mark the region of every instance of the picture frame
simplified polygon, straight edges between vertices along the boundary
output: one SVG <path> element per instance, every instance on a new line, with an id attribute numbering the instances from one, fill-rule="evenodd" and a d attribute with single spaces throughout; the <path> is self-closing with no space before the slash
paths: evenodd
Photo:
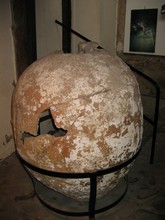
<path id="1" fill-rule="evenodd" d="M 124 53 L 146 54 L 151 55 L 165 55 L 165 45 L 164 41 L 165 37 L 165 15 L 161 14 L 161 9 L 164 2 L 163 0 L 157 0 L 159 1 L 152 0 L 148 1 L 138 0 L 139 1 L 133 0 L 127 0 L 126 5 L 125 31 L 124 36 Z"/>

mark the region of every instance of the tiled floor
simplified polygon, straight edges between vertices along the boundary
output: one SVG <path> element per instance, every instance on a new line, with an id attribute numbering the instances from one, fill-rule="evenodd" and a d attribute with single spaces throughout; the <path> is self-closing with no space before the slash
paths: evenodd
<path id="1" fill-rule="evenodd" d="M 117 205 L 111 209 L 95 216 L 95 220 L 165 220 L 165 145 L 165 119 L 164 115 L 165 109 L 165 100 L 161 98 L 160 109 L 159 122 L 156 145 L 154 164 L 149 164 L 152 134 L 152 127 L 148 123 L 144 122 L 144 133 L 142 145 L 142 150 L 135 162 L 128 175 L 128 190 L 122 201 Z M 49 210 L 44 206 L 40 202 L 36 196 L 33 196 L 33 185 L 29 177 L 14 153 L 9 158 L 5 159 L 0 165 L 0 219 L 3 220 L 69 220 L 73 219 L 78 220 L 80 219 L 85 220 L 89 217 L 70 217 L 57 214 Z M 149 97 L 143 97 L 144 101 L 144 107 L 150 115 L 153 104 L 153 98 Z M 63 201 L 63 206 L 67 206 L 66 201 Z"/>

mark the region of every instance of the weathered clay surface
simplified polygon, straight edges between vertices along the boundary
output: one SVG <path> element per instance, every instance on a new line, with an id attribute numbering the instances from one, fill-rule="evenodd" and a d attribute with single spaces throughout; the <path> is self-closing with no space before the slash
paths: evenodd
<path id="1" fill-rule="evenodd" d="M 13 95 L 12 118 L 13 129 L 15 138 L 16 147 L 20 155 L 27 161 L 36 166 L 49 170 L 61 172 L 93 172 L 101 169 L 105 169 L 124 162 L 137 152 L 140 146 L 142 135 L 142 107 L 138 84 L 133 74 L 127 66 L 118 58 L 111 57 L 107 52 L 94 52 L 93 53 L 75 54 L 57 54 L 53 53 L 35 62 L 23 73 L 18 82 Z M 46 176 L 33 172 L 34 176 L 48 186 L 66 195 L 79 200 L 84 200 L 88 199 L 89 193 L 89 179 L 66 179 L 54 178 Z M 50 110 L 55 125 L 67 131 L 66 135 L 58 137 L 50 134 L 38 134 L 39 118 L 45 110 Z M 128 168 L 123 168 L 121 171 L 98 178 L 98 197 L 101 197 L 114 187 L 122 176 L 127 173 Z M 24 133 L 28 134 L 27 137 L 22 138 Z"/>

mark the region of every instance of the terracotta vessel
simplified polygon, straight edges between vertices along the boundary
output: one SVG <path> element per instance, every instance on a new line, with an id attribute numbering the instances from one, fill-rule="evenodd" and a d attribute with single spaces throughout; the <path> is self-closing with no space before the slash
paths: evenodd
<path id="1" fill-rule="evenodd" d="M 139 150 L 142 137 L 143 116 L 141 100 L 138 84 L 133 73 L 125 63 L 120 58 L 110 56 L 106 51 L 94 51 L 96 52 L 73 54 L 62 54 L 52 53 L 30 65 L 21 76 L 17 84 L 13 94 L 12 107 L 12 122 L 16 148 L 21 157 L 33 165 L 44 169 L 59 172 L 76 173 L 93 172 L 115 166 L 125 161 L 131 157 Z M 79 200 L 87 200 L 89 197 L 89 179 L 65 179 L 49 177 L 30 170 L 31 173 L 40 181 L 52 189 L 72 198 Z M 97 181 L 97 196 L 101 197 L 114 188 L 121 178 L 128 172 L 129 168 L 125 167 L 119 171 L 99 177 Z"/>

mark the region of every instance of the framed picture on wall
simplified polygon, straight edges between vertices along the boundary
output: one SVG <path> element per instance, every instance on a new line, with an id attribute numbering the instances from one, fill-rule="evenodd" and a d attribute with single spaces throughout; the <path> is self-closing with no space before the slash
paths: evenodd
<path id="1" fill-rule="evenodd" d="M 165 36 L 165 15 L 162 15 L 161 11 L 162 3 L 165 1 L 161 0 L 157 0 L 159 1 L 152 0 L 147 2 L 147 6 L 145 3 L 146 1 L 141 0 L 135 1 L 137 0 L 127 0 L 126 11 L 125 27 L 124 42 L 124 52 L 127 53 L 149 54 L 154 55 L 165 55 L 165 46 L 164 42 Z"/>
<path id="2" fill-rule="evenodd" d="M 145 9 L 143 10 L 131 10 L 131 21 L 130 26 L 131 24 L 130 31 L 130 39 L 129 50 L 132 52 L 142 52 L 155 53 L 156 32 L 157 26 L 157 13 L 158 9 Z"/>

